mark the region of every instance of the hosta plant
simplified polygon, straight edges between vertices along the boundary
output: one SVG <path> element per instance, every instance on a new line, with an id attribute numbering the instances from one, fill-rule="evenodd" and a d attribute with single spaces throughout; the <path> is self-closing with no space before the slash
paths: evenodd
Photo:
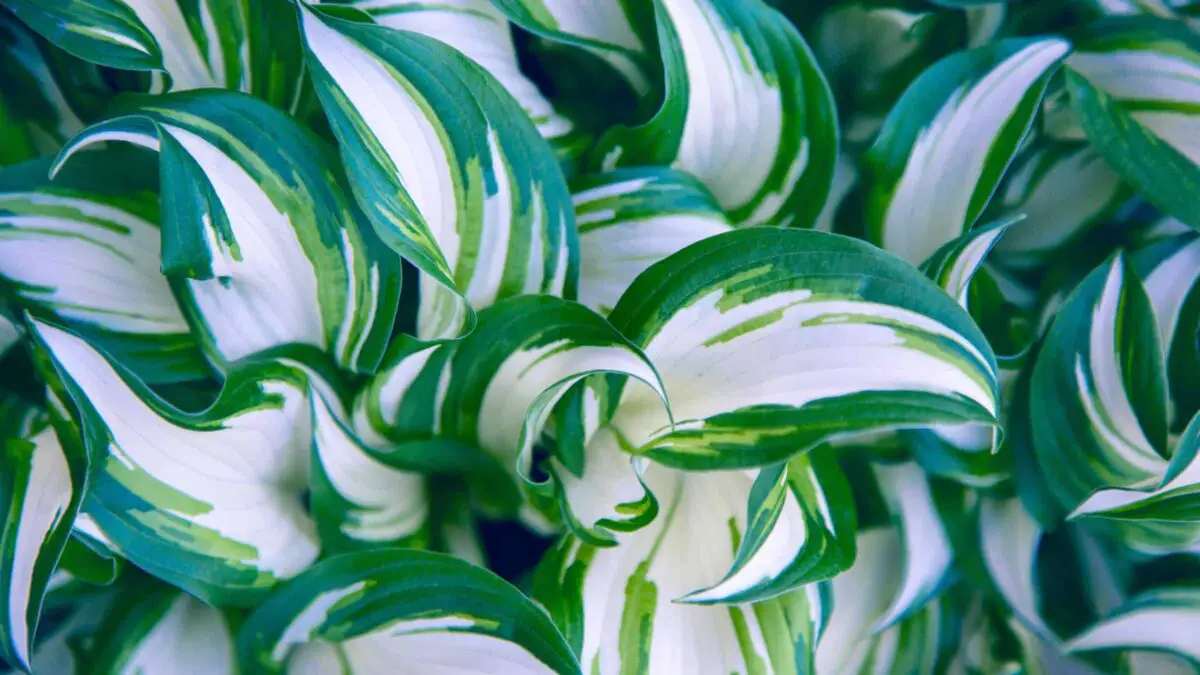
<path id="1" fill-rule="evenodd" d="M 0 658 L 15 672 L 55 674 L 464 673 L 831 675 L 1170 674 L 1200 671 L 1200 5 L 1184 0 L 324 0 L 0 0 Z"/>

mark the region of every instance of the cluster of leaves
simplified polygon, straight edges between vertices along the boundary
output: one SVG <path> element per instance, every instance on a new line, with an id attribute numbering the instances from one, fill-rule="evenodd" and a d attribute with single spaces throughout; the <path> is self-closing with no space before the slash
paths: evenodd
<path id="1" fill-rule="evenodd" d="M 1195 673 L 1200 666 L 1200 136 L 1200 27 L 1190 2 L 1165 0 L 437 0 L 0 0 L 0 655 L 14 669 L 39 673 L 689 673 L 794 674 Z"/>

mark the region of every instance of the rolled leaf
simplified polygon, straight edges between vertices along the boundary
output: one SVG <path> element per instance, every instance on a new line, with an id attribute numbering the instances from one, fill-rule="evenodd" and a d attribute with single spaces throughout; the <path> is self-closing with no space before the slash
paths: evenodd
<path id="1" fill-rule="evenodd" d="M 5 449 L 0 459 L 0 506 L 3 510 L 3 534 L 0 538 L 0 604 L 3 608 L 3 619 L 0 623 L 0 655 L 10 663 L 27 671 L 31 667 L 34 641 L 42 611 L 43 597 L 50 585 L 52 575 L 71 533 L 72 524 L 83 497 L 87 460 L 81 447 L 71 444 L 62 445 L 43 417 L 33 432 L 22 436 L 0 437 Z"/>
<path id="2" fill-rule="evenodd" d="M 563 176 L 553 152 L 503 85 L 483 68 L 444 43 L 412 33 L 332 18 L 312 9 L 300 9 L 308 61 L 321 100 L 339 143 L 354 195 L 382 240 L 427 275 L 422 285 L 418 333 L 423 337 L 455 337 L 473 323 L 473 311 L 510 296 L 534 293 L 574 296 L 578 273 L 576 232 Z"/>
<path id="3" fill-rule="evenodd" d="M 210 359 L 222 368 L 248 355 L 285 343 L 308 344 L 330 352 L 339 364 L 351 370 L 372 372 L 383 355 L 399 297 L 400 261 L 360 225 L 361 215 L 347 202 L 336 160 L 318 139 L 286 115 L 249 96 L 226 92 L 204 91 L 144 99 L 129 113 L 81 131 L 63 150 L 54 166 L 61 167 L 83 148 L 101 141 L 123 141 L 158 150 L 164 209 L 162 263 L 165 274 L 188 277 L 180 284 L 185 303 Z"/>
<path id="4" fill-rule="evenodd" d="M 169 406 L 122 368 L 113 364 L 79 336 L 45 323 L 32 322 L 34 338 L 49 362 L 46 372 L 62 402 L 70 402 L 74 426 L 81 432 L 93 465 L 85 508 L 103 535 L 135 565 L 211 603 L 248 605 L 260 599 L 270 587 L 306 568 L 319 554 L 316 531 L 303 505 L 311 429 L 307 391 L 316 376 L 311 368 L 293 359 L 248 362 L 228 373 L 222 395 L 212 407 L 199 414 L 185 414 Z"/>
<path id="5" fill-rule="evenodd" d="M 1070 50 L 1070 44 L 1058 38 L 1006 39 L 949 56 L 928 69 L 909 87 L 888 116 L 873 146 L 863 158 L 862 172 L 863 224 L 868 239 L 913 264 L 920 264 L 945 243 L 956 238 L 975 225 L 1027 135 L 1050 78 Z"/>
<path id="6" fill-rule="evenodd" d="M 921 266 L 928 277 L 940 286 L 964 308 L 968 308 L 968 290 L 972 280 L 981 267 L 986 257 L 1004 236 L 1012 225 L 1023 220 L 1023 216 L 1016 216 L 974 230 L 945 245 L 937 251 Z"/>
<path id="7" fill-rule="evenodd" d="M 826 610 L 818 586 L 812 585 L 763 602 L 741 605 L 704 605 L 674 602 L 699 588 L 710 587 L 733 565 L 740 537 L 747 532 L 746 497 L 754 478 L 746 471 L 687 474 L 652 465 L 646 478 L 663 503 L 661 515 L 645 527 L 622 537 L 617 547 L 597 548 L 570 537 L 563 540 L 541 563 L 534 581 L 534 596 L 549 609 L 588 672 L 623 672 L 643 674 L 664 672 L 779 673 L 811 673 L 811 653 Z"/>
<path id="8" fill-rule="evenodd" d="M 734 225 L 812 226 L 828 195 L 837 157 L 838 137 L 832 94 L 805 41 L 785 17 L 763 3 L 728 0 L 664 0 L 656 4 L 666 92 L 661 106 L 651 121 L 637 128 L 617 128 L 603 136 L 595 152 L 603 170 L 621 166 L 669 165 L 698 177 L 711 191 Z"/>
<path id="9" fill-rule="evenodd" d="M 652 264 L 702 239 L 731 229 L 725 216 L 706 188 L 694 178 L 682 172 L 656 169 L 624 169 L 582 178 L 575 183 L 573 199 L 580 236 L 581 266 L 579 301 L 603 315 L 610 312 L 622 294 L 639 274 Z"/>
<path id="10" fill-rule="evenodd" d="M 40 160 L 0 171 L 0 284 L 14 294 L 17 306 L 43 318 L 58 320 L 85 334 L 149 382 L 166 382 L 203 377 L 209 372 L 167 278 L 160 273 L 161 249 L 153 167 L 125 148 L 85 153 L 52 181 L 45 177 L 51 163 Z M 111 166 L 124 166 L 120 181 L 112 179 Z"/>
<path id="11" fill-rule="evenodd" d="M 1105 649 L 1140 649 L 1169 652 L 1185 658 L 1193 663 L 1200 659 L 1200 653 L 1189 629 L 1194 625 L 1197 608 L 1200 603 L 1200 595 L 1195 588 L 1169 586 L 1146 591 L 1133 598 L 1100 622 L 1068 641 L 1063 647 L 1069 652 L 1081 652 Z"/>
<path id="12" fill-rule="evenodd" d="M 279 673 L 286 672 L 339 672 L 361 674 L 401 671 L 476 673 L 503 672 L 518 675 L 540 673 L 580 673 L 575 657 L 544 612 L 504 581 L 489 572 L 449 556 L 412 550 L 382 548 L 374 551 L 346 554 L 323 561 L 270 597 L 242 626 L 237 645 L 243 673 Z"/>

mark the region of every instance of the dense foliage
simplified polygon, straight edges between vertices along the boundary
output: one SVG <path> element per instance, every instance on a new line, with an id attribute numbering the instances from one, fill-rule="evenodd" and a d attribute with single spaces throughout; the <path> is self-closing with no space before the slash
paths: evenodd
<path id="1" fill-rule="evenodd" d="M 44 675 L 107 673 L 888 674 L 1197 673 L 1200 652 L 1200 17 L 1189 0 L 340 0 L 0 0 L 0 655 L 12 668 Z"/>

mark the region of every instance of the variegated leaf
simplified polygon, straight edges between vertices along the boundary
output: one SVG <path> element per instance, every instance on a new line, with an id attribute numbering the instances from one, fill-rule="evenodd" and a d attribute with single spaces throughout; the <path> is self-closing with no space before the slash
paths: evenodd
<path id="1" fill-rule="evenodd" d="M 0 656 L 17 667 L 29 670 L 33 661 L 33 646 L 43 608 L 43 598 L 51 584 L 51 578 L 71 534 L 72 524 L 82 499 L 88 463 L 83 448 L 71 443 L 61 444 L 44 416 L 39 416 L 33 427 L 18 435 L 0 437 L 4 447 L 0 462 L 0 507 L 3 511 L 3 531 L 0 535 L 0 605 L 3 609 L 3 618 L 0 622 Z"/>
<path id="2" fill-rule="evenodd" d="M 1200 145 L 1195 140 L 1200 121 L 1195 109 L 1200 97 L 1200 40 L 1191 30 L 1168 21 L 1144 17 L 1118 20 L 1101 25 L 1079 44 L 1079 51 L 1070 58 L 1067 82 L 1073 110 L 1086 137 L 1116 171 L 1157 206 L 1200 230 L 1200 211 L 1189 197 L 1200 182 Z"/>
<path id="3" fill-rule="evenodd" d="M 938 637 L 942 627 L 942 611 L 937 603 L 931 604 L 884 630 L 878 632 L 879 624 L 901 584 L 901 569 L 895 562 L 904 556 L 900 535 L 891 528 L 872 528 L 859 531 L 857 546 L 858 554 L 853 567 L 833 579 L 830 601 L 831 613 L 815 650 L 815 674 L 824 675 L 883 673 L 898 675 L 905 673 L 932 673 L 938 656 Z"/>
<path id="4" fill-rule="evenodd" d="M 122 368 L 113 364 L 79 336 L 45 323 L 33 322 L 34 338 L 50 363 L 43 374 L 50 379 L 58 398 L 70 404 L 74 426 L 83 436 L 93 467 L 84 508 L 99 530 L 130 562 L 212 603 L 253 604 L 278 581 L 298 574 L 318 556 L 316 530 L 303 505 L 311 430 L 307 392 L 321 378 L 312 368 L 282 354 L 274 361 L 250 361 L 228 372 L 221 398 L 202 414 L 186 414 L 170 407 Z"/>
<path id="5" fill-rule="evenodd" d="M 1019 223 L 1024 219 L 1024 215 L 1017 215 L 971 231 L 941 247 L 922 264 L 922 271 L 965 308 L 968 308 L 969 286 L 988 255 L 1014 224 Z"/>
<path id="6" fill-rule="evenodd" d="M 4 141 L 0 146 L 0 167 L 56 152 L 63 142 L 83 126 L 70 96 L 71 92 L 59 79 L 38 42 L 29 31 L 9 14 L 0 14 L 0 72 L 5 73 L 0 85 L 0 128 Z M 83 71 L 78 64 L 72 63 L 75 72 Z"/>
<path id="7" fill-rule="evenodd" d="M 1034 449 L 1052 494 L 1064 509 L 1074 509 L 1095 490 L 1112 486 L 1133 487 L 1154 485 L 1166 467 L 1166 388 L 1161 346 L 1154 327 L 1153 311 L 1141 281 L 1133 273 L 1123 257 L 1115 257 L 1089 275 L 1064 303 L 1049 331 L 1032 373 L 1032 410 L 1055 406 L 1056 415 L 1032 415 Z"/>
<path id="8" fill-rule="evenodd" d="M 315 393 L 311 395 L 313 420 L 313 454 L 311 462 L 310 507 L 317 522 L 325 548 L 334 551 L 390 545 L 419 545 L 426 539 L 425 527 L 429 514 L 428 496 L 425 476 L 389 466 L 379 459 L 347 427 L 346 414 L 340 402 Z"/>
<path id="9" fill-rule="evenodd" d="M 59 321 L 82 333 L 149 382 L 166 382 L 204 377 L 209 371 L 167 278 L 159 271 L 161 256 L 158 200 L 153 166 L 126 148 L 85 153 L 51 181 L 46 176 L 51 163 L 40 160 L 0 170 L 0 287 L 13 294 L 14 304 L 38 316 Z M 117 179 L 110 172 L 114 164 L 125 168 Z"/>
<path id="10" fill-rule="evenodd" d="M 9 349 L 18 343 L 21 336 L 16 325 L 2 315 L 0 315 L 0 358 L 2 358 Z"/>
<path id="11" fill-rule="evenodd" d="M 394 672 L 449 673 L 576 674 L 581 671 L 570 649 L 542 611 L 510 585 L 489 572 L 448 556 L 414 550 L 382 548 L 369 552 L 346 554 L 323 561 L 273 595 L 242 626 L 238 646 L 243 673 L 291 673 L 337 672 L 358 675 Z"/>
<path id="12" fill-rule="evenodd" d="M 805 41 L 781 14 L 760 2 L 729 0 L 662 0 L 656 3 L 666 94 L 661 107 L 650 121 L 637 128 L 617 128 L 602 137 L 595 152 L 602 170 L 622 166 L 669 165 L 700 178 L 735 225 L 812 226 L 829 192 L 838 151 L 838 134 L 832 94 Z"/>
<path id="13" fill-rule="evenodd" d="M 97 628 L 94 650 L 90 653 L 86 667 L 89 672 L 120 673 L 161 673 L 168 675 L 203 672 L 215 675 L 233 675 L 237 673 L 234 642 L 229 621 L 219 610 L 204 604 L 185 593 L 162 587 L 139 587 L 120 594 L 107 611 L 104 620 Z"/>
<path id="14" fill-rule="evenodd" d="M 514 478 L 531 476 L 531 448 L 555 403 L 579 380 L 594 373 L 628 374 L 648 384 L 659 410 L 665 410 L 657 374 L 645 357 L 600 316 L 575 303 L 546 296 L 511 298 L 481 312 L 475 330 L 463 340 L 443 343 L 398 342 L 384 367 L 366 386 L 355 403 L 354 428 L 370 447 L 402 447 L 408 442 L 440 437 L 482 448 L 496 458 Z M 382 450 L 377 456 L 389 462 L 388 451 Z M 493 488 L 499 487 L 494 476 L 486 478 Z"/>
<path id="15" fill-rule="evenodd" d="M 1043 262 L 1048 256 L 1081 239 L 1095 226 L 1111 216 L 1131 195 L 1129 188 L 1093 148 L 1072 143 L 1046 143 L 1034 147 L 1018 160 L 999 194 L 998 204 L 1005 212 L 1023 214 L 1026 218 L 1012 227 L 1010 231 L 997 245 L 997 255 L 1008 265 L 1028 268 Z"/>
<path id="16" fill-rule="evenodd" d="M 1050 77 L 1070 51 L 1070 44 L 1058 38 L 1004 40 L 948 56 L 924 72 L 906 91 L 888 117 L 875 142 L 863 159 L 861 180 L 862 222 L 851 225 L 864 228 L 867 238 L 915 265 L 923 262 L 939 248 L 975 225 L 1028 133 Z"/>
<path id="17" fill-rule="evenodd" d="M 568 536 L 543 561 L 534 580 L 534 595 L 547 607 L 575 650 L 586 672 L 659 673 L 770 673 L 793 674 L 811 672 L 812 651 L 827 611 L 821 592 L 815 584 L 761 602 L 741 605 L 712 605 L 675 602 L 699 588 L 710 587 L 734 565 L 741 537 L 753 526 L 747 521 L 746 498 L 754 481 L 753 473 L 740 471 L 686 474 L 653 464 L 646 477 L 662 504 L 660 516 L 644 528 L 622 536 L 618 546 L 599 548 Z M 759 547 L 758 556 L 780 562 L 765 550 L 791 547 L 803 520 L 788 512 L 778 517 L 790 525 L 789 533 Z M 785 511 L 799 511 L 794 495 L 786 489 Z M 753 574 L 753 561 L 740 570 Z M 725 583 L 738 583 L 736 572 Z"/>
<path id="18" fill-rule="evenodd" d="M 168 75 L 171 89 L 182 90 L 212 87 L 238 89 L 243 76 L 241 58 L 247 42 L 243 0 L 202 0 L 190 3 L 168 0 L 5 0 L 8 7 L 35 30 L 60 47 L 83 59 L 114 68 L 158 71 Z"/>
<path id="19" fill-rule="evenodd" d="M 550 102 L 520 69 L 508 21 L 490 0 L 452 0 L 432 4 L 424 0 L 356 0 L 350 5 L 364 10 L 380 24 L 392 28 L 426 35 L 453 47 L 488 71 L 516 99 L 544 137 L 552 142 L 561 138 L 565 144 L 574 126 L 569 119 L 557 113 Z"/>
<path id="20" fill-rule="evenodd" d="M 625 78 L 637 92 L 644 94 L 651 89 L 650 71 L 654 64 L 650 50 L 653 46 L 654 20 L 654 7 L 644 0 L 604 2 L 586 2 L 579 0 L 492 0 L 492 4 L 518 26 L 548 39 L 584 48 L 603 59 Z"/>
<path id="21" fill-rule="evenodd" d="M 670 429 L 663 408 L 640 388 L 625 390 L 611 422 L 635 453 L 683 469 L 744 468 L 769 465 L 830 439 L 864 431 L 952 424 L 994 424 L 997 390 L 995 366 L 990 348 L 964 310 L 913 267 L 860 241 L 819 232 L 754 228 L 709 237 L 649 268 L 633 283 L 609 317 L 615 327 L 641 347 L 662 376 L 676 422 Z"/>
<path id="22" fill-rule="evenodd" d="M 1043 620 L 1039 591 L 1037 587 L 1037 552 L 1042 536 L 1042 529 L 1018 499 L 983 498 L 979 513 L 979 538 L 982 556 L 991 581 L 1016 618 L 1042 639 L 1056 640 L 1056 636 Z"/>
<path id="23" fill-rule="evenodd" d="M 382 240 L 424 272 L 418 332 L 423 337 L 453 337 L 471 326 L 474 311 L 507 297 L 533 293 L 574 296 L 577 280 L 577 237 L 563 176 L 554 154 L 513 98 L 485 69 L 443 43 L 420 35 L 332 18 L 311 7 L 300 10 L 308 59 L 323 106 L 340 143 L 354 195 Z"/>
<path id="24" fill-rule="evenodd" d="M 652 264 L 701 239 L 731 230 L 727 219 L 706 188 L 694 178 L 682 172 L 667 169 L 643 168 L 621 170 L 584 177 L 575 182 L 573 199 L 580 236 L 581 266 L 579 301 L 602 314 L 610 313 L 621 295 L 638 275 Z"/>
<path id="25" fill-rule="evenodd" d="M 1167 652 L 1183 657 L 1193 664 L 1200 660 L 1200 651 L 1194 639 L 1194 631 L 1200 609 L 1200 593 L 1194 587 L 1182 586 L 1177 587 L 1167 586 L 1146 591 L 1129 600 L 1107 617 L 1070 640 L 1063 646 L 1068 652 L 1076 653 L 1097 650 L 1147 650 Z M 1148 672 L 1170 672 L 1156 669 Z"/>
<path id="26" fill-rule="evenodd" d="M 185 304 L 208 356 L 220 367 L 267 348 L 296 342 L 329 351 L 343 368 L 373 372 L 383 354 L 399 298 L 400 261 L 366 229 L 360 213 L 344 198 L 344 182 L 332 154 L 316 137 L 282 113 L 247 95 L 206 90 L 144 99 L 130 113 L 90 127 L 73 138 L 54 165 L 59 169 L 83 148 L 102 141 L 124 141 L 158 151 L 164 207 L 162 265 L 166 274 L 188 277 L 179 283 Z"/>

